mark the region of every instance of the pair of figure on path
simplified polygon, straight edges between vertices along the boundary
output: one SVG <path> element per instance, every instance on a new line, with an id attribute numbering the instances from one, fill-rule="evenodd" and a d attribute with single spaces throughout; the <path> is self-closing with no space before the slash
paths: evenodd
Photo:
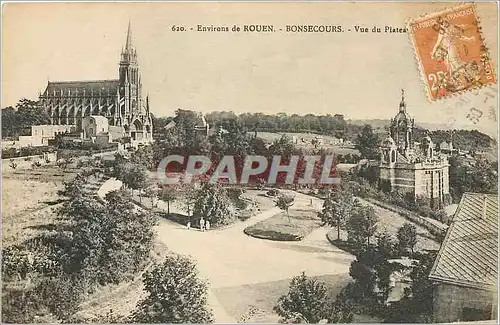
<path id="1" fill-rule="evenodd" d="M 209 230 L 210 228 L 210 224 L 209 220 L 206 220 L 205 222 L 204 218 L 201 218 L 200 221 L 200 230 L 202 231 Z"/>
<path id="2" fill-rule="evenodd" d="M 207 219 L 205 222 L 204 218 L 201 218 L 200 221 L 200 229 L 201 231 L 210 230 L 210 223 Z M 191 221 L 188 221 L 187 226 L 188 231 L 191 227 Z"/>

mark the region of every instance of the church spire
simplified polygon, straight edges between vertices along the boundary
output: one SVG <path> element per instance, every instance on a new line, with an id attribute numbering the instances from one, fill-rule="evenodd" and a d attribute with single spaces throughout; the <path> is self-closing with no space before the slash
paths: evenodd
<path id="1" fill-rule="evenodd" d="M 126 41 L 125 47 L 125 51 L 129 52 L 132 48 L 132 41 L 131 24 L 129 20 L 128 27 Z"/>

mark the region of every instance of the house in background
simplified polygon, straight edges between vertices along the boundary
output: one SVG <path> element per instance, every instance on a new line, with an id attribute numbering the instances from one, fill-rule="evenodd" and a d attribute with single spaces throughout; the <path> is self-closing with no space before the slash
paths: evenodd
<path id="1" fill-rule="evenodd" d="M 55 139 L 56 135 L 70 133 L 75 130 L 75 126 L 69 125 L 32 125 L 31 128 L 31 135 L 27 136 L 19 136 L 19 140 L 13 142 L 13 147 L 19 148 L 23 147 L 34 146 L 48 146 L 50 141 Z"/>
<path id="2" fill-rule="evenodd" d="M 487 194 L 465 193 L 460 202 L 429 276 L 434 283 L 433 313 L 435 322 L 475 321 L 497 319 L 498 296 L 498 199 L 497 195 Z"/>

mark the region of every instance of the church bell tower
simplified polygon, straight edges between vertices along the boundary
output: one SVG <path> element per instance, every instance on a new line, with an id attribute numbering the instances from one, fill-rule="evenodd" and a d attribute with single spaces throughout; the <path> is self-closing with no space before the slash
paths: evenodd
<path id="1" fill-rule="evenodd" d="M 140 71 L 137 59 L 137 53 L 132 41 L 132 35 L 130 21 L 128 27 L 125 47 L 122 51 L 119 66 L 120 97 L 124 99 L 124 104 L 121 108 L 121 116 L 131 120 L 132 115 L 141 114 L 142 103 L 141 102 L 142 98 L 141 94 L 142 86 L 140 78 Z"/>

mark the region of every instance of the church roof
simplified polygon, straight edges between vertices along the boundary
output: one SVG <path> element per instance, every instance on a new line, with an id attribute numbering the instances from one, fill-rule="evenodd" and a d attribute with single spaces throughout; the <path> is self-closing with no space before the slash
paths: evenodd
<path id="1" fill-rule="evenodd" d="M 43 94 L 44 96 L 81 95 L 88 95 L 92 94 L 97 97 L 100 94 L 105 95 L 109 92 L 110 95 L 114 95 L 117 91 L 119 86 L 119 79 L 111 79 L 109 80 L 101 80 L 79 81 L 57 81 L 53 82 L 49 81 L 45 90 Z"/>
<path id="2" fill-rule="evenodd" d="M 464 193 L 441 247 L 437 258 L 430 273 L 430 279 L 470 287 L 488 289 L 496 287 L 498 268 L 498 198 L 496 194 Z"/>

